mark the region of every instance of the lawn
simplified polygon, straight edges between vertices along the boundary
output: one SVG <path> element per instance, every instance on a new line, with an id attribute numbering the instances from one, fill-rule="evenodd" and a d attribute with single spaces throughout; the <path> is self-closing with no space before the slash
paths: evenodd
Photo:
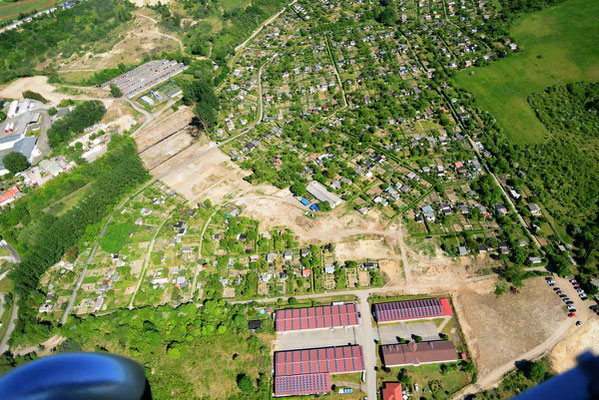
<path id="1" fill-rule="evenodd" d="M 16 17 L 21 13 L 27 13 L 31 12 L 35 10 L 39 11 L 50 7 L 54 4 L 56 0 L 26 0 L 16 3 L 4 1 L 0 1 L 0 20 L 9 18 Z"/>
<path id="2" fill-rule="evenodd" d="M 536 117 L 526 98 L 533 92 L 539 92 L 552 85 L 584 80 L 591 81 L 599 80 L 599 47 L 596 42 L 599 35 L 599 3 L 595 0 L 570 0 L 558 6 L 527 15 L 516 22 L 510 32 L 515 41 L 523 51 L 481 68 L 472 68 L 461 71 L 456 77 L 457 84 L 475 94 L 479 105 L 483 109 L 490 112 L 513 142 L 519 144 L 527 144 L 541 141 L 548 133 L 546 129 Z"/>
<path id="3" fill-rule="evenodd" d="M 383 382 L 397 382 L 398 376 L 401 370 L 405 368 L 407 374 L 413 384 L 418 383 L 420 390 L 416 397 L 422 399 L 446 399 L 451 397 L 451 395 L 470 383 L 473 375 L 462 371 L 458 369 L 453 370 L 443 375 L 440 369 L 440 364 L 426 364 L 415 367 L 413 366 L 391 368 L 389 373 L 382 370 L 377 371 L 377 387 L 382 387 Z M 424 389 L 428 392 L 424 394 Z M 407 390 L 412 388 L 404 388 Z"/>
<path id="4" fill-rule="evenodd" d="M 121 223 L 113 223 L 109 225 L 107 230 L 100 241 L 100 245 L 103 250 L 109 253 L 117 253 L 123 247 L 131 242 L 130 234 L 135 230 L 135 226 L 130 223 L 123 222 Z"/>
<path id="5" fill-rule="evenodd" d="M 11 254 L 10 250 L 6 247 L 2 247 L 4 246 L 0 247 L 0 257 L 4 257 L 11 256 Z"/>

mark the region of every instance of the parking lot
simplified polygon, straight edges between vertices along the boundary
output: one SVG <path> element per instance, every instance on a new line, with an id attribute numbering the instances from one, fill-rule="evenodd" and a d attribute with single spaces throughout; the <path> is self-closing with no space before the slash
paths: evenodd
<path id="1" fill-rule="evenodd" d="M 577 289 L 569 280 L 554 276 L 551 281 L 555 283 L 551 287 L 555 294 L 556 298 L 560 298 L 563 303 L 563 309 L 565 314 L 569 314 L 570 310 L 573 310 L 573 315 L 570 317 L 575 320 L 580 320 L 584 321 L 593 315 L 589 307 L 593 302 L 589 300 L 582 300 L 577 291 Z M 567 304 L 562 300 L 569 299 L 571 304 Z M 569 310 L 565 311 L 568 306 Z"/>
<path id="2" fill-rule="evenodd" d="M 352 344 L 361 344 L 360 330 L 359 326 L 352 326 L 343 328 L 307 330 L 297 331 L 291 331 L 283 333 L 278 333 L 275 342 L 275 351 L 297 349 L 314 348 L 319 347 L 336 346 Z"/>

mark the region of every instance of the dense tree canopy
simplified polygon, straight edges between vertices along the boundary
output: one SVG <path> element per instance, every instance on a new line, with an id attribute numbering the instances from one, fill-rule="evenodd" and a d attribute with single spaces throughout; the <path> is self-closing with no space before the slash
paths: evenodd
<path id="1" fill-rule="evenodd" d="M 10 173 L 17 173 L 25 170 L 29 167 L 29 163 L 26 157 L 22 154 L 18 152 L 11 152 L 4 157 L 3 160 L 4 167 L 9 170 Z"/>

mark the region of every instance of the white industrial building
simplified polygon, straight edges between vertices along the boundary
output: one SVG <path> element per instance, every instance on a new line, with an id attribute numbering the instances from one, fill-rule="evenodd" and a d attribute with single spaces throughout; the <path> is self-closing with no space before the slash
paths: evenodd
<path id="1" fill-rule="evenodd" d="M 342 199 L 336 195 L 328 191 L 323 185 L 316 181 L 312 181 L 314 182 L 309 183 L 306 188 L 309 194 L 316 198 L 319 202 L 328 202 L 332 209 L 338 205 L 342 203 Z"/>

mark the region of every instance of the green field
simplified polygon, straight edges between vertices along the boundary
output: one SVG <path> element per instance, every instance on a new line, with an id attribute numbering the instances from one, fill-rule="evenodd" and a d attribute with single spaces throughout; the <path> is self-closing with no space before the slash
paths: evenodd
<path id="1" fill-rule="evenodd" d="M 0 0 L 0 20 L 9 18 L 13 18 L 17 17 L 21 13 L 28 13 L 36 10 L 38 11 L 49 7 L 56 2 L 53 0 L 27 0 L 16 3 L 4 1 Z"/>
<path id="2" fill-rule="evenodd" d="M 558 6 L 527 15 L 516 22 L 510 32 L 515 41 L 523 51 L 485 67 L 463 70 L 456 77 L 457 84 L 475 94 L 479 105 L 482 109 L 490 112 L 513 142 L 519 144 L 527 144 L 541 141 L 548 132 L 537 118 L 527 102 L 527 97 L 533 92 L 539 92 L 552 85 L 585 80 L 590 81 L 599 80 L 599 23 L 599 2 L 595 0 L 570 0 Z"/>

